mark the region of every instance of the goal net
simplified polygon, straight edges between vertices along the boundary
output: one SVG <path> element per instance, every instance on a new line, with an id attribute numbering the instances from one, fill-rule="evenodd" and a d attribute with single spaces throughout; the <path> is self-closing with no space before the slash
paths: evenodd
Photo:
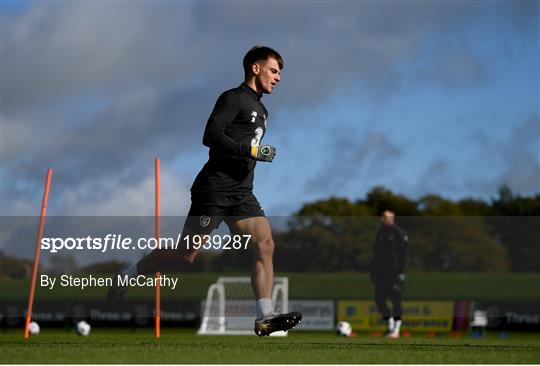
<path id="1" fill-rule="evenodd" d="M 203 335 L 231 335 L 254 334 L 254 321 L 256 317 L 256 310 L 255 301 L 249 277 L 219 277 L 217 281 L 209 287 L 207 297 L 202 306 L 204 310 L 201 324 L 198 334 Z M 272 299 L 275 309 L 284 313 L 288 312 L 288 277 L 275 277 L 272 295 Z M 276 332 L 271 335 L 280 335 L 285 336 L 287 332 Z"/>

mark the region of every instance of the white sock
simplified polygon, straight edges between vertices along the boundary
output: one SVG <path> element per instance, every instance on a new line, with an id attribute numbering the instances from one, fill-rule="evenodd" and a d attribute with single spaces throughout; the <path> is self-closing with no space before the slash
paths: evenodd
<path id="1" fill-rule="evenodd" d="M 266 315 L 267 315 L 273 312 L 273 309 L 272 300 L 268 298 L 263 298 L 256 300 L 257 319 L 261 319 Z"/>
<path id="2" fill-rule="evenodd" d="M 401 320 L 397 320 L 395 323 L 395 325 L 393 329 L 394 334 L 395 333 L 399 333 L 400 331 L 400 327 L 402 322 Z"/>
<path id="3" fill-rule="evenodd" d="M 395 326 L 395 322 L 393 317 L 390 317 L 388 320 L 388 331 L 392 332 L 393 331 Z"/>
<path id="4" fill-rule="evenodd" d="M 128 278 L 132 278 L 137 277 L 138 273 L 136 264 L 134 264 L 122 271 L 122 275 L 125 276 L 126 276 L 127 274 Z"/>

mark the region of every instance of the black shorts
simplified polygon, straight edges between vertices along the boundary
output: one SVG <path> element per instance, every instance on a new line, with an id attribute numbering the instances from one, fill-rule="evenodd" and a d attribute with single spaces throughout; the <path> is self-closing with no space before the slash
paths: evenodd
<path id="1" fill-rule="evenodd" d="M 217 201 L 215 195 L 205 203 L 205 196 L 201 194 L 192 194 L 192 204 L 188 213 L 184 227 L 184 232 L 195 234 L 205 235 L 210 233 L 215 229 L 224 221 L 229 227 L 236 222 L 243 219 L 255 217 L 264 217 L 265 213 L 256 198 L 253 194 L 243 194 L 228 196 L 220 196 Z"/>

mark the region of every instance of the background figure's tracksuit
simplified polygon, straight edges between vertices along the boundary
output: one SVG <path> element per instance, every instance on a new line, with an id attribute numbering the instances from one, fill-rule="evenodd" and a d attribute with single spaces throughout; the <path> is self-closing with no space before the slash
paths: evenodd
<path id="1" fill-rule="evenodd" d="M 403 282 L 399 280 L 399 275 L 404 273 L 408 248 L 408 238 L 404 230 L 395 225 L 382 225 L 377 234 L 374 246 L 374 254 L 370 274 L 375 287 L 375 301 L 377 308 L 386 321 L 392 316 L 395 320 L 400 320 L 402 315 L 401 296 L 401 292 L 403 288 Z M 392 313 L 386 303 L 386 299 L 390 299 L 392 303 Z"/>
<path id="2" fill-rule="evenodd" d="M 266 130 L 267 110 L 260 100 L 262 95 L 257 93 L 243 82 L 239 87 L 227 91 L 220 95 L 206 125 L 202 143 L 209 148 L 209 159 L 197 176 L 191 188 L 192 202 L 186 225 L 189 230 L 201 233 L 213 231 L 223 220 L 229 225 L 242 218 L 264 216 L 264 212 L 252 192 L 256 160 L 250 156 L 251 147 L 260 145 Z"/>

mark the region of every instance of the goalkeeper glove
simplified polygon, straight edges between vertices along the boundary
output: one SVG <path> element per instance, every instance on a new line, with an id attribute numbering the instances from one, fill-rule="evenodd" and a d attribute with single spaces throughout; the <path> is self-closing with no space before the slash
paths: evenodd
<path id="1" fill-rule="evenodd" d="M 401 273 L 397 276 L 394 286 L 394 290 L 398 291 L 399 292 L 403 291 L 405 282 L 405 274 Z"/>
<path id="2" fill-rule="evenodd" d="M 263 145 L 261 146 L 252 146 L 250 155 L 255 159 L 259 161 L 268 162 L 272 162 L 276 154 L 276 148 L 272 146 L 268 145 Z"/>

